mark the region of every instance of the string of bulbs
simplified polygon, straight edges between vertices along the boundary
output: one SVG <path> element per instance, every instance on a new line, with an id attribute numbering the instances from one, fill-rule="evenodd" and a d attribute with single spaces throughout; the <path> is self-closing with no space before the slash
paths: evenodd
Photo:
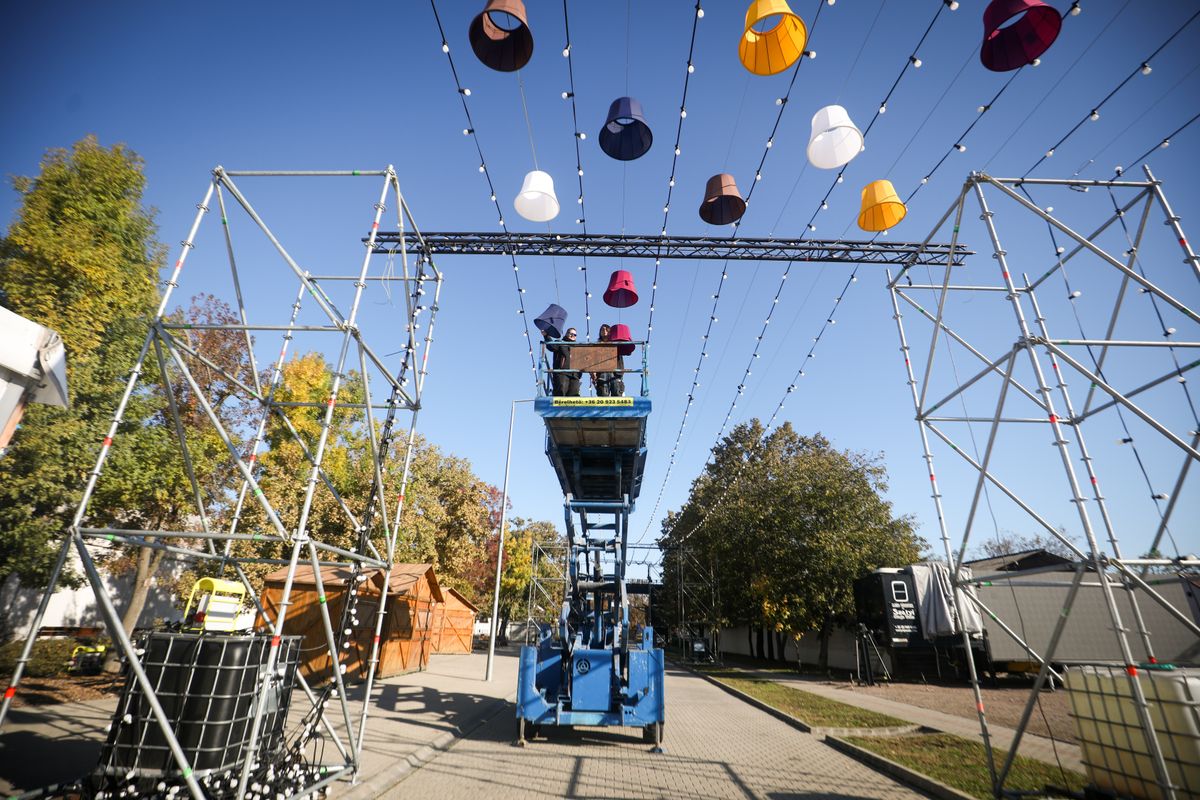
<path id="1" fill-rule="evenodd" d="M 435 20 L 441 40 L 441 50 L 446 55 L 468 127 L 463 129 L 463 134 L 471 138 L 475 145 L 480 164 L 478 170 L 485 178 L 492 203 L 497 213 L 499 225 L 506 234 L 510 233 L 506 225 L 476 127 L 471 115 L 467 98 L 471 97 L 471 90 L 462 85 L 437 7 L 436 0 L 430 0 Z M 529 330 L 529 324 L 524 301 L 525 290 L 521 285 L 519 268 L 514 254 L 510 253 L 510 257 L 518 300 L 518 313 L 522 318 L 523 331 L 531 366 L 531 374 L 535 387 L 538 385 L 537 374 L 537 363 Z"/>
<path id="2" fill-rule="evenodd" d="M 566 42 L 562 54 L 567 61 L 569 84 L 569 90 L 562 93 L 562 98 L 571 102 L 572 123 L 574 128 L 574 143 L 576 159 L 576 169 L 578 180 L 578 202 L 581 212 L 575 223 L 582 225 L 582 232 L 587 235 L 587 224 L 584 187 L 584 170 L 582 165 L 581 148 L 580 143 L 584 138 L 578 122 L 573 64 L 573 51 L 569 25 L 568 5 L 567 0 L 563 0 L 563 17 L 565 38 Z M 588 287 L 587 258 L 586 253 L 582 258 L 582 263 L 579 269 L 582 273 L 584 290 L 585 336 L 590 340 L 590 302 L 591 294 Z"/>

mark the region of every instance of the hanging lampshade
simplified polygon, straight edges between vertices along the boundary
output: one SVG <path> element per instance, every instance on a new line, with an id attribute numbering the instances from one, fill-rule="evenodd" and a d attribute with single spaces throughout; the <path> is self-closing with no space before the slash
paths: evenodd
<path id="1" fill-rule="evenodd" d="M 629 161 L 639 158 L 650 149 L 653 139 L 652 133 L 645 119 L 643 109 L 639 101 L 631 97 L 621 97 L 614 101 L 610 106 L 606 121 L 599 134 L 599 144 L 603 152 L 616 160 Z"/>
<path id="2" fill-rule="evenodd" d="M 608 287 L 603 296 L 604 302 L 608 305 L 615 308 L 629 308 L 638 302 L 638 296 L 631 273 L 625 270 L 616 270 L 611 275 Z"/>
<path id="3" fill-rule="evenodd" d="M 782 72 L 792 65 L 803 55 L 807 39 L 807 29 L 802 19 L 792 11 L 785 0 L 753 0 L 746 13 L 744 30 L 739 46 L 739 58 L 747 70 L 756 75 L 772 75 Z M 774 17 L 778 18 L 772 26 L 764 30 L 755 30 L 754 26 Z"/>
<path id="4" fill-rule="evenodd" d="M 531 58 L 533 50 L 533 38 L 527 22 L 526 11 L 522 0 L 488 0 L 483 11 L 473 19 L 469 29 L 469 41 L 476 56 L 485 65 L 492 69 L 503 72 L 510 72 L 518 70 L 525 66 Z M 511 23 L 508 27 L 500 23 Z"/>
<path id="5" fill-rule="evenodd" d="M 615 342 L 632 342 L 629 326 L 621 323 L 613 324 L 610 336 L 610 341 Z M 632 354 L 635 349 L 635 345 L 631 343 L 627 344 L 620 344 L 617 349 L 618 355 L 625 356 Z"/>
<path id="6" fill-rule="evenodd" d="M 889 180 L 877 180 L 863 188 L 861 210 L 858 220 L 859 227 L 866 231 L 877 232 L 890 229 L 903 220 L 907 212 L 906 206 L 902 203 Z"/>
<path id="7" fill-rule="evenodd" d="M 1040 0 L 992 0 L 984 12 L 984 38 L 980 53 L 981 61 L 987 69 L 999 72 L 1010 71 L 1031 63 L 1049 49 L 1059 34 L 1063 20 L 1058 11 Z"/>
<path id="8" fill-rule="evenodd" d="M 548 222 L 559 214 L 560 206 L 555 194 L 553 179 L 548 173 L 535 169 L 526 175 L 520 192 L 514 200 L 514 207 L 519 214 L 526 219 L 535 222 Z"/>
<path id="9" fill-rule="evenodd" d="M 851 120 L 845 108 L 839 105 L 832 105 L 821 108 L 812 119 L 811 135 L 807 150 L 808 159 L 813 166 L 822 169 L 833 169 L 841 167 L 853 160 L 863 149 L 863 135 Z"/>
<path id="10" fill-rule="evenodd" d="M 704 200 L 699 210 L 700 217 L 707 223 L 715 225 L 726 225 L 740 220 L 746 209 L 746 204 L 740 195 L 733 177 L 728 174 L 723 173 L 712 176 L 707 182 Z"/>
<path id="11" fill-rule="evenodd" d="M 534 323 L 538 330 L 548 334 L 551 339 L 561 339 L 564 330 L 567 317 L 567 312 L 560 306 L 556 304 L 550 304 L 542 314 L 535 318 Z"/>

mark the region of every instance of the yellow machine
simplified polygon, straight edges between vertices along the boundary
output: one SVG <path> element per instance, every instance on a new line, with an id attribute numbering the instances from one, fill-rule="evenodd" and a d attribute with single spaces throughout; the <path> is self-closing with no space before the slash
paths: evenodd
<path id="1" fill-rule="evenodd" d="M 209 577 L 205 577 L 198 580 L 192 588 L 184 614 L 183 629 L 187 631 L 210 631 L 229 632 L 237 630 L 237 620 L 243 608 L 246 594 L 245 587 L 239 582 Z"/>

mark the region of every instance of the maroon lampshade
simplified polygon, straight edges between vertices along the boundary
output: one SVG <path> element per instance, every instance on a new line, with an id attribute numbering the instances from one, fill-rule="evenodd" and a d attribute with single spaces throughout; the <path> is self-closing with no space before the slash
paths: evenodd
<path id="1" fill-rule="evenodd" d="M 981 62 L 987 69 L 998 72 L 1011 71 L 1031 63 L 1049 49 L 1059 34 L 1063 19 L 1058 11 L 1040 0 L 992 0 L 984 12 L 984 38 L 980 53 Z M 1009 21 L 1020 17 L 1006 25 Z"/>
<path id="2" fill-rule="evenodd" d="M 618 323 L 612 326 L 610 337 L 610 341 L 615 342 L 633 342 L 628 324 Z M 631 355 L 635 349 L 635 345 L 631 343 L 627 344 L 622 344 L 618 346 L 618 354 L 622 356 Z"/>
<path id="3" fill-rule="evenodd" d="M 721 173 L 711 177 L 707 182 L 704 200 L 698 212 L 704 222 L 715 225 L 726 225 L 740 220 L 746 209 L 746 204 L 739 192 L 733 177 L 729 174 Z"/>
<path id="4" fill-rule="evenodd" d="M 521 0 L 488 0 L 484 10 L 472 20 L 469 30 L 469 40 L 474 53 L 483 64 L 494 70 L 505 72 L 511 72 L 523 68 L 531 58 L 533 50 L 533 37 L 528 25 L 527 13 Z"/>
<path id="5" fill-rule="evenodd" d="M 608 287 L 603 296 L 604 302 L 608 305 L 615 308 L 629 308 L 638 302 L 638 296 L 631 273 L 625 270 L 617 270 L 612 273 Z"/>

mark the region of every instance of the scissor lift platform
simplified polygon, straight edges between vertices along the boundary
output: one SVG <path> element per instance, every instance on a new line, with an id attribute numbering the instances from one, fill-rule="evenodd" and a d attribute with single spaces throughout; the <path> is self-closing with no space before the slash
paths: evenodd
<path id="1" fill-rule="evenodd" d="M 646 426 L 652 403 L 648 397 L 540 397 L 535 400 L 535 411 L 546 421 L 546 453 L 557 474 L 563 493 L 580 501 L 616 501 L 627 496 L 632 503 L 639 494 L 646 461 Z"/>

